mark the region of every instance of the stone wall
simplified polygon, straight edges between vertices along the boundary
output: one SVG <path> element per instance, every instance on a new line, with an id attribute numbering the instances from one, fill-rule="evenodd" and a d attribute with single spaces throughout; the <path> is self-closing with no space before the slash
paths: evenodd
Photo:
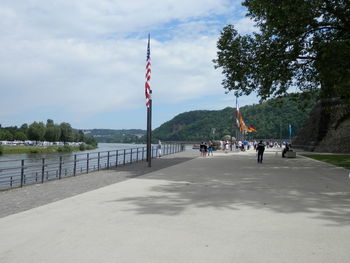
<path id="1" fill-rule="evenodd" d="M 350 106 L 337 99 L 332 99 L 328 100 L 319 101 L 315 107 L 310 113 L 310 117 L 305 122 L 297 137 L 293 142 L 294 146 L 309 151 L 337 153 L 350 153 Z"/>

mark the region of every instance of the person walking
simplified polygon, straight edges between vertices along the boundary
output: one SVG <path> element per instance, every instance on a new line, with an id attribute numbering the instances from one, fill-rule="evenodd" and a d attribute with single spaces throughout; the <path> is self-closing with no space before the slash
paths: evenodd
<path id="1" fill-rule="evenodd" d="M 206 142 L 204 145 L 204 157 L 206 157 L 208 153 L 208 146 Z"/>
<path id="2" fill-rule="evenodd" d="M 159 139 L 157 147 L 158 151 L 158 157 L 160 158 L 162 154 L 162 145 L 160 140 Z"/>
<path id="3" fill-rule="evenodd" d="M 258 156 L 257 161 L 258 163 L 262 163 L 263 159 L 264 149 L 265 151 L 265 145 L 262 140 L 258 143 L 256 150 L 258 152 Z"/>
<path id="4" fill-rule="evenodd" d="M 213 156 L 213 144 L 210 140 L 209 142 L 208 149 L 208 156 L 211 156 L 209 155 Z"/>
<path id="5" fill-rule="evenodd" d="M 204 147 L 204 145 L 205 147 L 204 142 L 201 142 L 199 150 L 200 150 L 200 156 L 204 157 L 204 149 L 205 151 Z"/>
<path id="6" fill-rule="evenodd" d="M 230 146 L 228 141 L 226 141 L 225 148 L 225 153 L 227 154 L 229 150 Z"/>

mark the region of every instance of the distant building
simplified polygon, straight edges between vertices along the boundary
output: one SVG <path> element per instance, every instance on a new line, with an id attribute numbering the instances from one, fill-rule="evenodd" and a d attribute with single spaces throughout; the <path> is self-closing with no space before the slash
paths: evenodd
<path id="1" fill-rule="evenodd" d="M 91 130 L 89 130 L 85 129 L 87 130 L 83 130 L 81 131 L 85 134 L 83 135 L 91 133 Z"/>

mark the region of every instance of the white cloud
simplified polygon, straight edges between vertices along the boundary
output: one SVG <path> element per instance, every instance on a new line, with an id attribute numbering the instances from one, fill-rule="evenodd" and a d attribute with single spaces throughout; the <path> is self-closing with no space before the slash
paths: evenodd
<path id="1" fill-rule="evenodd" d="M 2 5 L 0 8 L 0 13 L 2 17 L 1 29 L 5 29 L 13 37 L 22 38 L 23 36 L 27 38 L 44 38 L 48 36 L 52 38 L 90 38 L 111 36 L 123 33 L 139 32 L 149 28 L 176 20 L 183 21 L 190 19 L 225 13 L 232 2 L 228 0 L 161 0 L 163 1 L 153 0 L 124 1 L 120 0 L 87 0 L 83 1 L 77 0 L 68 1 L 64 0 L 29 0 L 25 1 L 19 0 L 2 0 Z M 10 31 L 8 25 L 12 25 Z"/>
<path id="2" fill-rule="evenodd" d="M 154 91 L 154 98 L 171 103 L 176 103 L 206 95 L 224 92 L 220 86 L 221 78 L 220 71 L 214 70 L 212 60 L 216 55 L 216 43 L 221 22 L 214 16 L 227 15 L 240 2 L 225 0 L 154 0 L 140 1 L 102 0 L 71 1 L 59 0 L 54 1 L 42 0 L 2 0 L 0 11 L 0 31 L 4 33 L 0 35 L 0 90 L 1 97 L 0 112 L 1 117 L 28 112 L 38 105 L 46 109 L 62 107 L 66 111 L 78 115 L 138 107 L 144 104 L 144 73 L 147 32 L 154 32 L 152 42 L 152 84 Z"/>
<path id="3" fill-rule="evenodd" d="M 236 29 L 242 34 L 246 34 L 258 31 L 257 27 L 255 26 L 255 22 L 249 18 L 248 17 L 244 17 L 234 22 L 233 23 Z"/>

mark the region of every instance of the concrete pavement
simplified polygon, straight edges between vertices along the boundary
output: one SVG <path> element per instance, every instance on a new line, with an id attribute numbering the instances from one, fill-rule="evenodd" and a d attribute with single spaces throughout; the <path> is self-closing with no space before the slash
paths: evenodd
<path id="1" fill-rule="evenodd" d="M 294 159 L 283 159 L 273 151 L 266 151 L 263 164 L 256 164 L 255 152 L 235 153 L 215 153 L 215 157 L 203 158 L 199 157 L 197 152 L 182 153 L 164 158 L 153 162 L 153 170 L 135 173 L 122 181 L 21 212 L 0 218 L 0 263 L 24 262 L 28 263 L 89 262 L 253 262 L 343 262 L 347 262 L 350 254 L 350 181 L 347 170 L 301 157 Z M 161 166 L 166 162 L 173 161 L 173 165 Z M 117 176 L 120 171 L 110 171 Z M 176 162 L 176 158 L 181 158 L 182 162 Z"/>

